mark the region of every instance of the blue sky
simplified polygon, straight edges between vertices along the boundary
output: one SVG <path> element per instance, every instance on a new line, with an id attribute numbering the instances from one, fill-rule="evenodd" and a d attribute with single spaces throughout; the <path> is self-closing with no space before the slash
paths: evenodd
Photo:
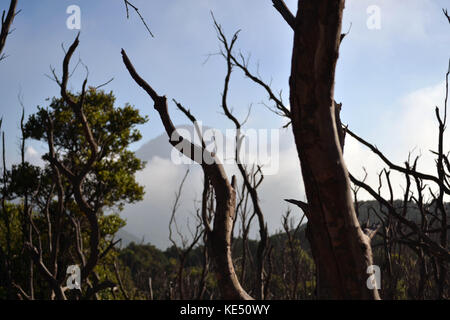
<path id="1" fill-rule="evenodd" d="M 2 100 L 1 111 L 6 121 L 5 129 L 10 139 L 18 136 L 17 127 L 19 116 L 17 94 L 22 91 L 28 115 L 35 111 L 37 105 L 45 105 L 46 98 L 57 94 L 58 89 L 55 83 L 45 77 L 51 64 L 60 72 L 63 55 L 61 44 L 70 45 L 77 32 L 66 28 L 66 9 L 68 5 L 75 4 L 80 6 L 82 15 L 81 44 L 73 61 L 80 57 L 90 70 L 90 84 L 97 85 L 113 77 L 114 81 L 106 88 L 115 91 L 119 106 L 128 101 L 140 108 L 142 112 L 151 116 L 151 123 L 141 128 L 147 140 L 162 132 L 162 126 L 153 118 L 152 105 L 148 98 L 131 80 L 120 59 L 120 48 L 125 48 L 138 69 L 160 92 L 177 99 L 193 109 L 200 119 L 208 117 L 208 125 L 220 127 L 224 120 L 217 114 L 223 82 L 224 64 L 220 57 L 214 57 L 204 66 L 207 55 L 218 51 L 218 45 L 209 10 L 214 11 L 217 18 L 229 33 L 241 28 L 246 32 L 242 32 L 240 48 L 249 50 L 264 67 L 264 74 L 267 79 L 274 78 L 274 87 L 286 87 L 289 62 L 291 32 L 267 4 L 254 11 L 255 19 L 248 20 L 243 11 L 250 12 L 257 2 L 230 1 L 226 4 L 222 1 L 135 1 L 156 37 L 151 38 L 134 12 L 130 12 L 131 18 L 127 21 L 123 1 L 53 1 L 19 1 L 22 11 L 13 25 L 16 29 L 9 39 L 6 52 L 10 57 L 0 65 L 1 78 L 0 83 Z M 241 75 L 237 75 L 232 90 L 236 109 L 245 112 L 250 102 L 259 102 L 265 98 L 257 88 L 248 85 Z M 73 79 L 70 86 L 75 90 L 79 90 L 84 71 L 81 67 Z M 255 124 L 266 126 L 264 117 L 255 114 Z M 186 122 L 180 114 L 174 113 L 175 121 Z M 276 117 L 270 117 L 275 120 L 273 126 L 279 126 Z"/>
<path id="2" fill-rule="evenodd" d="M 150 116 L 151 121 L 141 128 L 145 141 L 162 132 L 162 127 L 155 117 L 149 99 L 130 79 L 120 60 L 120 48 L 125 48 L 138 69 L 159 91 L 186 104 L 208 125 L 221 128 L 227 125 L 218 113 L 224 73 L 224 61 L 219 57 L 213 57 L 203 66 L 207 54 L 217 52 L 218 44 L 210 15 L 211 9 L 229 36 L 237 29 L 242 29 L 237 47 L 245 53 L 251 52 L 251 66 L 255 71 L 258 65 L 263 78 L 272 82 L 273 88 L 284 91 L 287 102 L 289 68 L 293 33 L 267 0 L 205 0 L 135 1 L 156 37 L 151 38 L 133 11 L 127 21 L 122 0 L 70 0 L 66 1 L 44 0 L 37 1 L 23 0 L 18 3 L 22 11 L 14 22 L 15 32 L 9 37 L 5 52 L 10 56 L 0 64 L 0 79 L 1 113 L 5 120 L 4 128 L 10 141 L 18 138 L 18 122 L 20 114 L 17 98 L 19 91 L 23 95 L 27 114 L 34 112 L 37 105 L 45 105 L 45 98 L 58 94 L 56 84 L 45 77 L 51 64 L 60 73 L 63 54 L 61 44 L 70 45 L 77 32 L 66 28 L 66 8 L 73 3 L 80 6 L 82 15 L 81 44 L 74 61 L 80 56 L 90 70 L 90 84 L 97 85 L 113 77 L 114 81 L 107 87 L 116 93 L 119 105 L 129 101 Z M 373 138 L 379 134 L 372 124 L 383 120 L 385 111 L 391 112 L 399 98 L 410 92 L 442 81 L 447 62 L 450 45 L 447 24 L 441 10 L 447 1 L 407 0 L 391 1 L 387 0 L 347 1 L 343 29 L 347 30 L 352 23 L 351 31 L 342 46 L 336 81 L 336 99 L 344 103 L 343 119 L 359 132 Z M 251 102 L 256 105 L 249 125 L 255 127 L 279 127 L 282 121 L 257 105 L 267 97 L 261 90 L 242 77 L 241 73 L 235 71 L 231 91 L 231 103 L 238 114 L 244 114 Z M 377 4 L 381 10 L 381 30 L 369 30 L 366 25 L 368 5 Z M 72 78 L 71 87 L 78 91 L 83 71 L 81 67 L 76 77 Z M 173 111 L 175 122 L 185 123 L 183 116 Z M 296 12 L 296 0 L 289 0 L 288 5 Z M 15 143 L 8 143 L 10 153 L 16 149 Z"/>
<path id="3" fill-rule="evenodd" d="M 14 22 L 14 31 L 8 39 L 5 50 L 8 58 L 0 63 L 0 113 L 3 117 L 7 140 L 7 157 L 11 162 L 19 158 L 18 151 L 20 108 L 16 95 L 22 94 L 27 116 L 36 111 L 36 105 L 46 106 L 46 98 L 58 95 L 58 86 L 46 77 L 51 64 L 60 75 L 63 56 L 62 43 L 68 48 L 78 32 L 66 29 L 66 7 L 76 4 L 81 7 L 81 42 L 73 61 L 74 66 L 79 56 L 90 69 L 89 84 L 96 86 L 114 77 L 114 81 L 105 88 L 115 92 L 118 106 L 129 102 L 151 118 L 148 124 L 140 127 L 143 134 L 142 144 L 162 133 L 163 128 L 153 109 L 153 104 L 143 91 L 135 85 L 123 65 L 119 49 L 124 48 L 139 71 L 159 93 L 178 100 L 190 108 L 205 125 L 221 129 L 232 126 L 219 112 L 220 98 L 226 66 L 221 57 L 213 56 L 204 64 L 207 55 L 218 51 L 219 46 L 210 15 L 211 10 L 229 36 L 238 29 L 242 30 L 236 47 L 245 54 L 251 53 L 250 67 L 254 71 L 258 70 L 264 79 L 271 82 L 276 91 L 283 90 L 285 101 L 288 101 L 288 81 L 292 48 L 292 31 L 272 6 L 270 0 L 132 0 L 147 21 L 156 38 L 151 38 L 133 10 L 128 21 L 122 0 L 19 0 L 20 13 Z M 434 105 L 442 102 L 443 92 L 442 87 L 450 51 L 449 26 L 441 10 L 448 4 L 448 0 L 347 0 L 344 15 L 343 31 L 347 31 L 351 25 L 351 31 L 342 44 L 336 79 L 336 100 L 344 103 L 342 118 L 352 129 L 400 159 L 406 157 L 405 153 L 418 145 L 422 148 L 432 142 L 433 111 Z M 265 93 L 236 70 L 232 79 L 230 102 L 238 116 L 244 117 L 250 104 L 255 103 L 248 126 L 255 128 L 280 128 L 285 122 L 258 104 L 266 99 Z M 351 169 L 369 164 L 365 161 L 368 156 L 358 147 L 351 144 L 345 157 Z M 366 11 L 370 5 L 377 5 L 381 11 L 381 30 L 368 30 L 366 23 L 369 16 Z M 80 67 L 70 83 L 70 89 L 79 90 L 85 71 Z M 180 125 L 188 121 L 172 107 L 173 121 Z M 44 153 L 46 148 L 30 142 L 34 154 Z M 287 4 L 296 12 L 297 0 L 287 0 Z M 2 0 L 1 6 L 5 8 L 8 1 Z M 139 148 L 140 142 L 132 147 Z"/>

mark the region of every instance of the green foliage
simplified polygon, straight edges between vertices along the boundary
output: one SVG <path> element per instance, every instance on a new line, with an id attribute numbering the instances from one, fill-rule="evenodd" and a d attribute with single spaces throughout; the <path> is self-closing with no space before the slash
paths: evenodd
<path id="1" fill-rule="evenodd" d="M 80 249 L 85 258 L 89 256 L 91 230 L 85 213 L 80 210 L 74 196 L 72 183 L 62 174 L 62 182 L 64 193 L 64 210 L 61 216 L 58 215 L 58 200 L 55 173 L 49 162 L 49 154 L 45 154 L 46 165 L 42 168 L 34 166 L 26 162 L 16 165 L 6 172 L 6 181 L 0 181 L 6 185 L 2 191 L 7 202 L 1 215 L 6 219 L 0 219 L 0 252 L 7 252 L 7 258 L 11 263 L 14 281 L 24 288 L 28 287 L 27 278 L 29 262 L 29 256 L 24 248 L 31 228 L 28 217 L 24 210 L 26 197 L 35 228 L 32 234 L 34 245 L 42 247 L 42 260 L 47 267 L 52 260 L 51 249 L 55 240 L 55 227 L 59 232 L 59 251 L 57 263 L 58 267 L 59 281 L 64 282 L 67 265 L 82 264 L 77 246 L 75 220 L 80 225 Z M 91 207 L 96 209 L 100 234 L 99 249 L 102 254 L 95 269 L 95 277 L 91 276 L 91 282 L 107 280 L 117 282 L 113 266 L 118 254 L 116 249 L 111 249 L 111 244 L 117 231 L 125 225 L 125 221 L 118 214 L 126 203 L 132 203 L 142 200 L 145 189 L 135 181 L 135 174 L 146 165 L 128 149 L 129 145 L 143 138 L 135 126 L 146 123 L 147 118 L 140 115 L 137 109 L 127 104 L 122 108 L 114 107 L 115 99 L 113 94 L 91 88 L 85 94 L 83 111 L 99 148 L 99 153 L 89 170 L 82 184 L 83 196 Z M 38 140 L 48 145 L 50 127 L 53 127 L 54 148 L 59 161 L 76 175 L 85 169 L 92 151 L 86 138 L 84 129 L 71 107 L 58 98 L 53 98 L 48 108 L 38 108 L 38 112 L 30 116 L 25 125 L 24 138 Z M 51 292 L 48 284 L 35 267 L 35 297 L 39 299 L 49 299 Z M 105 289 L 98 296 L 105 298 L 124 298 L 120 292 L 113 293 Z M 0 288 L 5 288 L 6 280 L 2 262 L 0 268 Z M 129 268 L 125 267 L 123 280 L 131 287 Z M 80 95 L 70 94 L 73 100 L 81 99 Z M 4 290 L 0 290 L 0 298 L 6 294 Z M 11 234 L 11 241 L 7 241 L 6 234 Z"/>
<path id="2" fill-rule="evenodd" d="M 12 169 L 9 174 L 9 195 L 12 196 L 21 197 L 28 193 L 32 190 L 37 190 L 38 182 L 42 174 L 42 169 L 27 162 L 23 163 L 25 164 L 13 165 Z"/>
<path id="3" fill-rule="evenodd" d="M 22 242 L 23 236 L 21 218 L 22 209 L 21 205 L 5 202 L 5 206 L 0 206 L 0 299 L 7 299 L 7 288 L 1 284 L 6 282 L 6 274 L 5 265 L 3 262 L 3 254 L 7 259 L 8 257 L 11 264 L 11 276 L 17 279 L 23 279 L 25 275 L 23 264 L 21 260 L 23 258 L 22 251 L 23 253 Z M 8 242 L 8 237 L 9 239 L 9 245 Z"/>
<path id="4" fill-rule="evenodd" d="M 126 225 L 126 222 L 117 214 L 111 214 L 113 215 L 108 215 L 100 217 L 99 220 L 100 234 L 101 232 L 102 237 L 111 236 L 115 235 L 119 230 L 120 229 Z"/>
<path id="5" fill-rule="evenodd" d="M 7 233 L 9 232 L 11 239 L 10 245 L 11 247 L 11 252 L 19 252 L 22 248 L 22 243 L 21 241 L 23 236 L 21 222 L 22 206 L 10 203 L 5 203 L 5 211 L 0 207 L 0 245 L 6 253 L 7 245 Z M 7 214 L 9 225 L 9 230 L 7 230 L 6 223 L 4 218 Z"/>
<path id="6" fill-rule="evenodd" d="M 152 278 L 154 289 L 155 287 L 154 293 L 155 299 L 165 299 L 167 282 L 164 275 L 175 273 L 176 261 L 171 263 L 169 258 L 166 257 L 164 253 L 152 245 L 139 245 L 132 242 L 128 247 L 122 250 L 119 255 L 122 264 L 128 267 L 131 273 L 133 280 L 137 287 L 141 292 L 148 293 L 149 290 L 148 285 L 149 278 Z"/>
<path id="7" fill-rule="evenodd" d="M 87 198 L 94 202 L 101 202 L 103 208 L 114 207 L 121 211 L 126 203 L 133 203 L 143 199 L 144 189 L 135 180 L 134 174 L 145 167 L 145 163 L 127 149 L 130 144 L 139 141 L 142 137 L 136 126 L 147 122 L 147 118 L 140 115 L 138 110 L 128 104 L 121 108 L 114 107 L 115 98 L 112 92 L 108 93 L 91 88 L 86 93 L 83 110 L 85 114 L 93 135 L 101 150 L 101 158 L 95 162 L 92 172 L 88 175 L 84 184 L 84 189 Z M 91 155 L 91 149 L 85 136 L 82 124 L 78 120 L 71 107 L 64 103 L 62 99 L 53 98 L 48 109 L 39 108 L 38 112 L 30 116 L 25 126 L 25 137 L 48 143 L 48 118 L 52 119 L 54 130 L 54 143 L 65 165 L 69 167 L 72 172 L 80 172 Z M 78 94 L 71 97 L 76 101 L 81 98 Z M 47 154 L 43 159 L 49 159 Z"/>

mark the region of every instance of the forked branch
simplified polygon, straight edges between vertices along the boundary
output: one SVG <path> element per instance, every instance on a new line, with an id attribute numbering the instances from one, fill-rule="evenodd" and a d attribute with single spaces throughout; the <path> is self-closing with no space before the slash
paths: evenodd
<path id="1" fill-rule="evenodd" d="M 224 299 L 233 299 L 246 300 L 251 298 L 241 286 L 235 272 L 232 259 L 230 246 L 233 221 L 235 218 L 235 212 L 236 196 L 233 184 L 229 182 L 222 164 L 220 164 L 215 155 L 206 149 L 190 142 L 182 137 L 177 131 L 168 112 L 167 97 L 158 95 L 154 89 L 143 79 L 139 76 L 124 50 L 122 48 L 122 55 L 123 61 L 126 67 L 134 81 L 145 90 L 154 102 L 154 108 L 159 114 L 171 144 L 180 152 L 195 162 L 199 163 L 211 182 L 216 195 L 216 206 L 213 230 L 208 236 L 208 245 L 210 249 L 210 253 L 215 265 L 219 286 Z M 195 157 L 196 154 L 202 157 Z"/>

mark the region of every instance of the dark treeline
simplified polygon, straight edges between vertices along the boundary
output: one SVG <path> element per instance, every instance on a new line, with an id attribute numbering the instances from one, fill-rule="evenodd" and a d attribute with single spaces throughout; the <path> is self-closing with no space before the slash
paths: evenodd
<path id="1" fill-rule="evenodd" d="M 312 258 L 310 246 L 306 237 L 306 224 L 301 224 L 288 232 L 282 231 L 270 236 L 272 247 L 269 272 L 271 273 L 266 296 L 267 299 L 316 299 L 315 281 L 316 273 L 314 262 Z M 127 279 L 124 285 L 130 297 L 138 299 L 179 299 L 178 274 L 177 270 L 179 263 L 177 252 L 173 246 L 163 251 L 149 244 L 130 243 L 128 247 L 120 250 L 118 256 L 122 266 L 121 270 L 123 278 Z M 405 245 L 397 242 L 390 250 L 390 258 L 388 259 L 383 235 L 379 234 L 371 241 L 374 252 L 374 263 L 384 270 L 390 269 L 390 273 L 381 272 L 381 296 L 396 300 L 411 299 L 434 299 L 439 293 L 438 280 L 435 275 L 435 267 L 432 260 L 426 263 L 427 273 L 423 273 L 422 267 L 416 253 Z M 204 245 L 199 245 L 191 251 L 184 264 L 183 276 L 186 298 L 193 299 L 198 298 L 199 288 L 204 260 Z M 233 255 L 238 275 L 246 288 L 251 288 L 254 283 L 255 271 L 254 261 L 257 257 L 258 240 L 247 239 L 245 246 L 248 251 L 248 262 L 242 270 L 243 248 L 243 238 L 235 238 L 232 243 Z M 376 213 L 380 205 L 375 201 L 362 201 L 359 203 L 361 224 L 376 230 L 382 223 Z M 202 299 L 217 299 L 220 295 L 215 279 L 211 274 L 207 279 L 207 284 Z M 411 203 L 407 215 L 414 221 L 420 221 L 420 209 Z M 397 208 L 403 208 L 403 202 L 399 200 L 394 202 Z M 445 204 L 448 209 L 450 204 Z"/>

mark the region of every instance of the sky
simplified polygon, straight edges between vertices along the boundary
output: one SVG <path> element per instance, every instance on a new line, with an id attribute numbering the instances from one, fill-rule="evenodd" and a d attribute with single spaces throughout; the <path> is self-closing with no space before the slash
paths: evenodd
<path id="1" fill-rule="evenodd" d="M 59 95 L 57 84 L 46 77 L 52 65 L 59 76 L 64 55 L 62 44 L 66 49 L 73 41 L 79 30 L 69 30 L 66 25 L 68 6 L 77 4 L 81 10 L 80 45 L 73 59 L 74 65 L 79 58 L 89 67 L 89 84 L 96 86 L 114 78 L 106 89 L 115 92 L 118 107 L 130 102 L 151 118 L 149 122 L 139 128 L 143 135 L 142 141 L 130 147 L 135 151 L 163 133 L 163 128 L 147 95 L 132 81 L 121 60 L 120 51 L 124 47 L 138 71 L 158 92 L 183 103 L 207 126 L 224 130 L 233 126 L 220 113 L 220 102 L 226 66 L 222 57 L 214 55 L 220 48 L 210 15 L 212 11 L 228 36 L 241 29 L 236 48 L 246 55 L 251 55 L 250 68 L 271 84 L 274 90 L 283 92 L 284 101 L 288 101 L 288 83 L 293 35 L 292 31 L 268 0 L 133 0 L 156 37 L 151 37 L 133 10 L 127 20 L 123 0 L 19 0 L 20 13 L 14 21 L 14 30 L 7 41 L 5 52 L 8 56 L 0 65 L 0 114 L 4 119 L 2 129 L 6 134 L 8 164 L 19 160 L 18 152 L 20 109 L 18 95 L 22 96 L 27 116 L 35 112 L 38 106 L 47 106 L 46 98 Z M 421 170 L 433 171 L 433 160 L 428 151 L 436 146 L 434 107 L 443 105 L 445 77 L 450 51 L 449 25 L 441 11 L 449 2 L 445 0 L 347 0 L 342 31 L 351 30 L 342 43 L 337 69 L 335 99 L 343 103 L 342 120 L 355 132 L 372 142 L 399 164 L 403 162 L 411 150 L 422 155 Z M 168 243 L 160 231 L 168 220 L 166 209 L 173 199 L 173 193 L 184 172 L 181 167 L 175 169 L 169 160 L 155 157 L 137 178 L 147 186 L 146 202 L 139 204 L 142 216 L 151 205 L 159 212 L 145 217 L 148 221 L 136 214 L 136 206 L 127 207 L 124 213 L 129 223 L 128 231 L 164 247 Z M 272 232 L 278 228 L 281 215 L 286 207 L 283 198 L 304 198 L 303 186 L 299 177 L 300 169 L 290 129 L 281 129 L 282 153 L 279 175 L 267 178 L 262 187 Z M 236 70 L 232 77 L 229 102 L 237 116 L 242 119 L 252 103 L 252 112 L 246 128 L 280 129 L 286 121 L 268 111 L 260 102 L 267 102 L 266 93 Z M 348 138 L 344 157 L 351 172 L 361 177 L 363 166 L 369 169 L 369 182 L 374 183 L 381 164 L 363 147 Z M 40 155 L 45 152 L 45 146 L 29 141 L 27 152 L 30 161 L 41 164 Z M 367 9 L 376 5 L 380 12 L 379 29 L 369 28 L 367 22 L 373 16 Z M 71 79 L 70 88 L 75 91 L 80 90 L 85 69 L 79 68 Z M 171 113 L 175 124 L 187 124 L 186 119 L 171 105 Z M 188 211 L 196 192 L 193 187 L 180 210 Z M 296 13 L 297 0 L 287 0 L 288 6 Z M 396 188 L 400 191 L 401 177 L 395 179 Z M 9 1 L 1 0 L 0 8 L 5 9 Z M 193 171 L 191 179 L 200 179 Z M 168 196 L 162 198 L 162 188 Z"/>

